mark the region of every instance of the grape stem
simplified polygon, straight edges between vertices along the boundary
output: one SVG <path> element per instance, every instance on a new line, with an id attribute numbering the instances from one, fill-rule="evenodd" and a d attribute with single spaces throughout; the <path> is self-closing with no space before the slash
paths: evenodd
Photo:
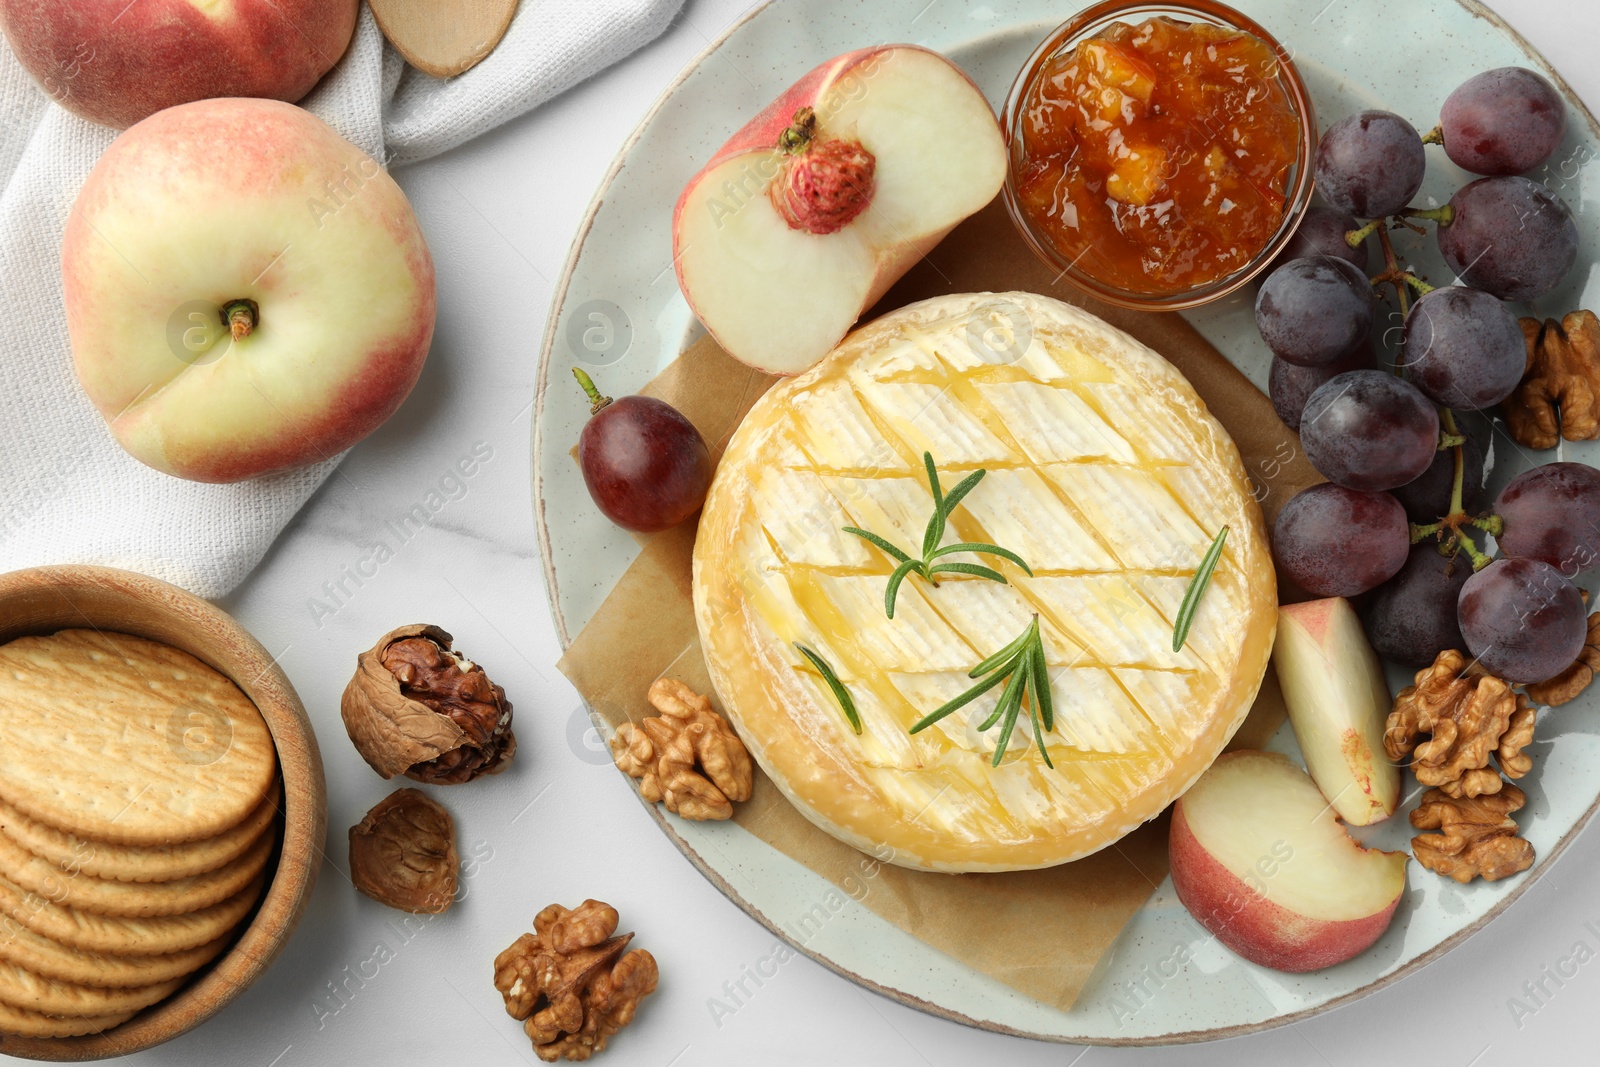
<path id="1" fill-rule="evenodd" d="M 591 416 L 595 415 L 613 402 L 611 398 L 602 395 L 590 376 L 582 368 L 573 367 L 574 376 L 584 391 L 591 403 Z"/>
<path id="2" fill-rule="evenodd" d="M 1421 140 L 1424 145 L 1431 144 L 1443 145 L 1444 141 L 1442 129 L 1442 125 L 1436 125 L 1432 130 L 1421 136 Z"/>
<path id="3" fill-rule="evenodd" d="M 1497 537 L 1503 530 L 1503 522 L 1498 515 L 1475 517 L 1467 515 L 1464 508 L 1465 436 L 1461 433 L 1451 409 L 1441 408 L 1441 450 L 1448 447 L 1454 450 L 1454 472 L 1448 513 L 1433 524 L 1411 524 L 1411 543 L 1416 544 L 1430 537 L 1437 537 L 1441 543 L 1441 551 L 1448 555 L 1460 550 L 1471 560 L 1474 570 L 1480 570 L 1493 560 L 1480 551 L 1474 539 L 1463 527 L 1471 526 Z"/>

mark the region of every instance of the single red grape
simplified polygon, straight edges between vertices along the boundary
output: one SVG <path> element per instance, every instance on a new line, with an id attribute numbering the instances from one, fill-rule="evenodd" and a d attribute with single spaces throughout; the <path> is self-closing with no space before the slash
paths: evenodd
<path id="1" fill-rule="evenodd" d="M 1514 478 L 1501 492 L 1493 507 L 1504 523 L 1504 532 L 1496 539 L 1504 555 L 1538 559 L 1573 577 L 1600 562 L 1600 470 L 1577 462 L 1557 462 L 1536 467 Z"/>
<path id="2" fill-rule="evenodd" d="M 1456 191 L 1450 202 L 1454 214 L 1451 222 L 1436 227 L 1436 240 L 1443 258 L 1465 285 L 1480 289 L 1502 299 L 1529 302 L 1549 293 L 1564 279 L 1576 261 L 1579 235 L 1571 210 L 1560 197 L 1543 184 L 1520 176 L 1481 178 Z"/>
<path id="3" fill-rule="evenodd" d="M 1548 81 L 1531 70 L 1505 66 L 1473 76 L 1452 92 L 1443 105 L 1440 124 L 1446 155 L 1461 168 L 1480 175 L 1497 176 L 1521 174 L 1544 164 L 1558 148 L 1566 129 L 1566 108 L 1559 94 Z"/>
<path id="4" fill-rule="evenodd" d="M 1554 567 L 1542 561 L 1525 558 L 1503 558 L 1492 563 L 1468 579 L 1458 596 L 1458 617 L 1467 648 L 1485 670 L 1511 683 L 1530 684 L 1545 681 L 1571 666 L 1585 645 L 1587 627 L 1584 604 L 1578 589 Z"/>
<path id="5" fill-rule="evenodd" d="M 1330 204 L 1365 220 L 1396 214 L 1408 206 L 1420 188 L 1426 168 L 1426 153 L 1417 130 L 1402 117 L 1388 111 L 1369 110 L 1356 113 L 1331 126 L 1321 138 L 1315 162 L 1315 185 Z"/>
<path id="6" fill-rule="evenodd" d="M 1457 285 L 1435 289 L 1421 297 L 1406 316 L 1403 355 L 1412 382 L 1427 396 L 1445 407 L 1460 410 L 1483 410 L 1501 402 L 1517 388 L 1526 367 L 1526 341 L 1516 318 L 1501 300 L 1483 291 Z"/>
<path id="7" fill-rule="evenodd" d="M 636 532 L 653 533 L 678 525 L 701 508 L 709 488 L 714 470 L 709 449 L 695 426 L 674 407 L 658 399 L 641 396 L 629 396 L 600 404 L 580 435 L 577 455 L 588 491 L 599 509 L 617 525 Z"/>
<path id="8" fill-rule="evenodd" d="M 1410 546 L 1409 526 L 1403 507 L 1388 493 L 1363 492 L 1326 482 L 1302 491 L 1285 503 L 1274 526 L 1273 555 L 1287 578 L 1318 597 L 1353 596 L 1375 587 L 1397 573 L 1406 562 Z"/>
<path id="9" fill-rule="evenodd" d="M 1439 417 L 1436 407 L 1414 386 L 1386 372 L 1373 369 L 1348 372 L 1335 377 L 1317 389 L 1306 402 L 1299 435 L 1308 460 L 1329 480 L 1356 490 L 1381 491 L 1402 486 L 1421 476 L 1435 460 L 1439 436 Z"/>
<path id="10" fill-rule="evenodd" d="M 1372 287 L 1365 274 L 1346 260 L 1329 256 L 1313 256 L 1291 261 L 1273 272 L 1260 287 L 1254 307 L 1259 334 L 1277 357 L 1301 366 L 1323 366 L 1347 357 L 1370 340 L 1375 302 Z"/>

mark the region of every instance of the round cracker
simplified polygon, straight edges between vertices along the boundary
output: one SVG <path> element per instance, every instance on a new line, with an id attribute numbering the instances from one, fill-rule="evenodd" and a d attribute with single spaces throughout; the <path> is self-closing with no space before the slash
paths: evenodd
<path id="1" fill-rule="evenodd" d="M 101 1033 L 125 1022 L 137 1013 L 132 1011 L 100 1016 L 58 1017 L 16 1008 L 0 1002 L 0 1034 L 26 1038 L 65 1038 Z"/>
<path id="2" fill-rule="evenodd" d="M 113 881 L 63 869 L 23 848 L 4 834 L 0 834 L 0 873 L 15 884 L 57 904 L 98 915 L 136 917 L 177 916 L 197 911 L 231 898 L 253 880 L 266 866 L 277 837 L 271 831 L 261 834 L 246 853 L 229 864 L 208 873 L 174 881 L 141 883 Z"/>
<path id="3" fill-rule="evenodd" d="M 276 755 L 270 732 L 258 709 L 230 680 L 189 654 L 163 644 L 122 634 L 66 629 L 48 637 L 22 637 L 0 647 L 0 798 L 34 819 L 78 836 L 114 844 L 163 846 L 212 838 L 240 824 L 263 802 L 275 777 Z"/>
<path id="4" fill-rule="evenodd" d="M 59 1016 L 99 1016 L 138 1011 L 166 998 L 184 984 L 187 976 L 181 976 L 162 982 L 144 986 L 113 989 L 78 985 L 46 978 L 9 963 L 0 963 L 0 1002 L 24 1010 Z"/>
<path id="5" fill-rule="evenodd" d="M 55 904 L 0 876 L 0 938 L 17 923 L 62 945 L 90 952 L 161 955 L 201 946 L 225 935 L 251 910 L 260 894 L 266 878 L 260 877 L 231 899 L 202 910 L 179 916 L 136 918 L 102 916 Z"/>
<path id="6" fill-rule="evenodd" d="M 241 824 L 215 837 L 200 841 L 168 846 L 147 847 L 107 844 L 56 829 L 29 817 L 0 800 L 0 831 L 28 850 L 64 870 L 121 882 L 160 882 L 186 878 L 216 870 L 243 855 L 269 827 L 280 811 L 281 784 L 274 784 L 267 800 Z"/>
<path id="7" fill-rule="evenodd" d="M 0 938 L 0 962 L 10 963 L 48 979 L 88 986 L 115 988 L 146 986 L 190 975 L 217 957 L 231 942 L 231 934 L 226 934 L 205 945 L 164 955 L 120 955 L 86 952 L 61 945 L 18 924 L 13 924 Z"/>

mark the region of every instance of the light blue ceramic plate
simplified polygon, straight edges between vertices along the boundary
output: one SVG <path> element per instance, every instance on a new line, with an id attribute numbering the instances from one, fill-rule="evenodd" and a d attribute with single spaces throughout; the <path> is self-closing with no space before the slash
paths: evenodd
<path id="1" fill-rule="evenodd" d="M 1600 693 L 1592 690 L 1573 704 L 1541 714 L 1527 808 L 1516 817 L 1540 856 L 1535 869 L 1497 884 L 1458 885 L 1411 865 L 1411 883 L 1392 927 L 1377 945 L 1352 962 L 1298 977 L 1248 965 L 1214 942 L 1187 914 L 1166 881 L 1127 927 L 1070 1013 L 1046 1008 L 957 963 L 848 900 L 826 882 L 734 825 L 685 823 L 650 809 L 685 855 L 750 915 L 804 952 L 855 981 L 914 1006 L 984 1028 L 1061 1041 L 1113 1044 L 1168 1043 L 1229 1036 L 1290 1022 L 1370 993 L 1435 959 L 1501 911 L 1540 876 L 1596 809 L 1600 738 Z M 698 335 L 671 268 L 670 212 L 683 185 L 748 116 L 816 64 L 838 53 L 879 42 L 911 41 L 945 52 L 968 71 L 999 109 L 1020 66 L 1040 40 L 1070 12 L 1059 0 L 876 0 L 871 5 L 819 0 L 786 0 L 757 8 L 694 62 L 660 100 L 621 152 L 589 211 L 555 298 L 543 351 L 534 446 L 534 492 L 552 611 L 564 644 L 581 629 L 638 552 L 635 543 L 591 508 L 570 452 L 588 412 L 581 402 L 544 403 L 548 378 L 576 360 L 603 367 L 606 390 L 617 395 L 640 388 Z M 1363 107 L 1389 107 L 1428 129 L 1448 92 L 1473 71 L 1517 63 L 1550 72 L 1541 58 L 1494 15 L 1472 0 L 1236 1 L 1294 51 L 1324 124 Z M 1595 121 L 1572 99 L 1568 138 L 1542 177 L 1578 212 L 1585 254 L 1564 287 L 1525 313 L 1547 316 L 1599 305 L 1600 186 L 1590 162 L 1600 155 Z M 1255 332 L 1248 292 L 1188 316 L 1213 343 L 1264 389 L 1269 356 Z M 1422 200 L 1441 202 L 1467 178 L 1433 149 Z M 1399 246 L 1435 282 L 1450 278 L 1428 240 L 1399 236 Z M 1384 848 L 1404 848 L 1412 834 L 1403 813 L 1361 835 Z M 1496 437 L 1497 485 L 1531 464 L 1503 432 Z M 1567 447 L 1563 457 L 1600 464 L 1600 447 Z M 1176 977 L 1151 981 L 1150 973 L 1168 973 L 1180 953 L 1191 959 Z M 1296 755 L 1293 736 L 1285 726 L 1274 746 Z"/>

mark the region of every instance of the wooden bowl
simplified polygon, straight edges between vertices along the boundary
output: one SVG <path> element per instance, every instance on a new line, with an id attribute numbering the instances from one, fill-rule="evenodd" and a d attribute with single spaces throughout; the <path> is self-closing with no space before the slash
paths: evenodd
<path id="1" fill-rule="evenodd" d="M 268 651 L 224 611 L 176 587 L 137 573 L 94 566 L 52 566 L 0 574 L 0 642 L 70 628 L 89 628 L 125 633 L 161 642 L 190 653 L 233 680 L 261 711 L 275 742 L 285 791 L 281 849 L 265 893 L 232 947 L 171 997 L 105 1033 L 73 1038 L 39 1039 L 0 1037 L 0 1053 L 39 1060 L 80 1061 L 127 1055 L 163 1043 L 201 1024 L 229 1004 L 268 969 L 305 913 L 320 865 L 326 830 L 326 786 L 317 740 L 298 696 Z"/>

